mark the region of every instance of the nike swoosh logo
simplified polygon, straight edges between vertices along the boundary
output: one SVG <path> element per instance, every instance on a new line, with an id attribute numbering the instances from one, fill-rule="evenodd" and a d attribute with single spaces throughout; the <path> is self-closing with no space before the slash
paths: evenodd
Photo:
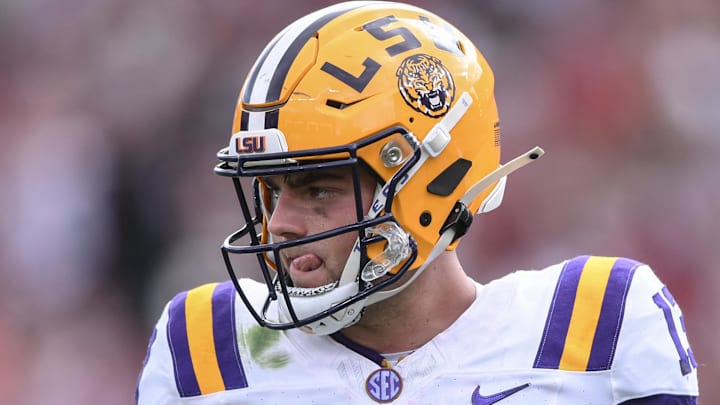
<path id="1" fill-rule="evenodd" d="M 502 400 L 515 393 L 528 387 L 531 383 L 526 383 L 521 385 L 520 385 L 498 393 L 493 394 L 486 396 L 480 394 L 480 388 L 479 384 L 472 394 L 472 405 L 489 405 L 494 404 Z"/>

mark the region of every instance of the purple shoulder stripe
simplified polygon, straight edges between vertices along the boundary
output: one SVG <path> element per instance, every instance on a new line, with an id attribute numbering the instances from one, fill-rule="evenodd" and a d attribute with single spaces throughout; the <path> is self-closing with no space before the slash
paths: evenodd
<path id="1" fill-rule="evenodd" d="M 235 287 L 229 280 L 218 285 L 213 294 L 212 301 L 212 305 L 214 340 L 218 363 L 226 389 L 232 389 L 249 387 L 241 361 L 239 352 L 234 308 L 235 306 L 235 298 L 237 294 Z"/>
<path id="2" fill-rule="evenodd" d="M 551 303 L 543 334 L 534 363 L 534 368 L 563 369 L 593 371 L 607 370 L 611 368 L 623 318 L 628 291 L 635 271 L 642 263 L 624 258 L 603 258 L 587 256 L 579 256 L 568 261 L 561 271 Z M 571 323 L 582 323 L 590 326 L 591 335 L 584 332 L 580 336 L 575 329 L 572 342 L 567 342 Z M 597 322 L 592 324 L 592 316 L 582 320 L 582 314 L 594 313 L 597 317 Z M 577 297 L 578 291 L 593 291 L 593 295 Z M 587 277 L 583 277 L 583 272 L 592 272 Z M 562 363 L 563 358 L 572 360 Z M 581 319 L 572 319 L 574 314 Z M 597 302 L 601 296 L 603 302 Z M 577 345 L 584 342 L 588 344 Z"/>
<path id="3" fill-rule="evenodd" d="M 239 353 L 234 307 L 235 303 L 236 291 L 231 282 L 225 282 L 199 288 L 190 292 L 192 300 L 188 299 L 188 292 L 181 293 L 172 300 L 169 309 L 169 316 L 167 328 L 168 342 L 172 356 L 177 388 L 181 397 L 189 397 L 203 395 L 218 391 L 242 388 L 249 386 L 246 377 Z"/>
<path id="4" fill-rule="evenodd" d="M 615 350 L 623 319 L 626 300 L 630 284 L 635 271 L 642 263 L 630 259 L 618 258 L 612 269 L 605 292 L 588 364 L 587 371 L 609 370 L 614 358 Z"/>
<path id="5" fill-rule="evenodd" d="M 188 340 L 185 310 L 185 304 L 187 296 L 187 292 L 183 292 L 175 297 L 170 304 L 168 318 L 167 328 L 168 344 L 172 355 L 175 374 L 176 385 L 181 397 L 200 395 L 200 388 L 193 367 Z"/>
<path id="6" fill-rule="evenodd" d="M 540 368 L 557 369 L 562 355 L 570 322 L 580 276 L 589 256 L 580 256 L 568 261 L 564 266 L 559 277 L 551 303 L 543 334 L 533 368 Z"/>

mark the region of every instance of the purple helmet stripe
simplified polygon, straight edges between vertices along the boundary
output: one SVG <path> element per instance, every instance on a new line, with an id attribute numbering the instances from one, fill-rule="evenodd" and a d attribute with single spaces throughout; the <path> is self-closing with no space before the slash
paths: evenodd
<path id="1" fill-rule="evenodd" d="M 249 73 L 248 78 L 244 86 L 243 93 L 244 93 L 243 102 L 247 103 L 250 99 L 250 93 L 253 88 L 257 79 L 257 77 L 261 69 L 260 68 L 265 62 L 268 56 L 284 33 L 284 31 L 276 36 L 264 49 Z"/>
<path id="2" fill-rule="evenodd" d="M 282 86 L 293 62 L 302 48 L 316 33 L 319 29 L 338 16 L 363 5 L 361 1 L 354 4 L 343 4 L 323 10 L 326 14 L 320 15 L 313 13 L 289 26 L 274 39 L 266 48 L 251 72 L 243 93 L 243 102 L 248 104 L 267 103 L 278 101 Z M 260 73 L 265 70 L 272 70 L 272 78 L 268 81 L 259 81 Z"/>
<path id="3" fill-rule="evenodd" d="M 248 130 L 249 114 L 246 110 L 241 112 L 240 129 L 241 131 L 245 131 Z"/>
<path id="4" fill-rule="evenodd" d="M 308 26 L 293 42 L 281 58 L 271 80 L 266 97 L 266 102 L 273 102 L 278 101 L 282 90 L 282 86 L 293 63 L 300 51 L 305 45 L 315 34 L 319 29 L 333 19 L 349 10 L 339 10 L 323 16 Z"/>
<path id="5" fill-rule="evenodd" d="M 298 54 L 309 40 L 316 34 L 319 29 L 337 17 L 351 10 L 364 6 L 364 1 L 338 4 L 308 15 L 292 24 L 280 33 L 266 46 L 256 64 L 252 67 L 242 93 L 242 102 L 246 104 L 265 104 L 279 101 L 287 75 Z M 244 130 L 255 130 L 271 128 L 277 128 L 279 115 L 277 110 L 271 111 L 258 111 L 241 116 L 241 125 Z"/>

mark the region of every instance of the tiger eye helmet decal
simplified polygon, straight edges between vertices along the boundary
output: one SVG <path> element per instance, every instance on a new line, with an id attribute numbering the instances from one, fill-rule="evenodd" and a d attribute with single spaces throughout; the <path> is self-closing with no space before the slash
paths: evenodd
<path id="1" fill-rule="evenodd" d="M 447 113 L 455 97 L 455 86 L 452 75 L 439 58 L 425 54 L 417 54 L 405 58 L 397 69 L 398 87 L 403 98 L 407 104 L 417 111 L 434 118 L 441 117 Z"/>

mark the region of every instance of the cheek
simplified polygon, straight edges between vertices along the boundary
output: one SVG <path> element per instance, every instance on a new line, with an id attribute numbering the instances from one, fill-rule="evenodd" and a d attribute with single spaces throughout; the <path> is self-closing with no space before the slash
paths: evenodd
<path id="1" fill-rule="evenodd" d="M 311 214 L 307 216 L 305 220 L 308 228 L 311 234 L 319 233 L 325 231 L 331 230 L 354 222 L 349 220 L 349 216 L 341 212 L 339 208 L 332 207 L 328 206 L 318 207 L 314 207 Z"/>
<path id="2" fill-rule="evenodd" d="M 355 206 L 355 200 L 353 196 L 342 201 L 337 201 L 327 204 L 320 204 L 312 208 L 312 218 L 308 218 L 308 226 L 315 231 L 314 233 L 354 224 L 358 221 Z M 363 206 L 364 212 L 368 212 L 371 202 L 372 194 L 366 198 L 364 197 Z"/>
<path id="3" fill-rule="evenodd" d="M 316 217 L 324 222 L 329 218 L 329 214 L 328 210 L 326 206 L 317 206 L 312 209 L 312 213 L 314 217 Z"/>
<path id="4" fill-rule="evenodd" d="M 333 273 L 337 273 L 336 276 L 342 271 L 347 260 L 354 246 L 357 239 L 357 232 L 350 232 L 327 240 L 328 244 L 326 246 L 328 254 L 326 258 L 329 268 L 333 269 Z"/>

